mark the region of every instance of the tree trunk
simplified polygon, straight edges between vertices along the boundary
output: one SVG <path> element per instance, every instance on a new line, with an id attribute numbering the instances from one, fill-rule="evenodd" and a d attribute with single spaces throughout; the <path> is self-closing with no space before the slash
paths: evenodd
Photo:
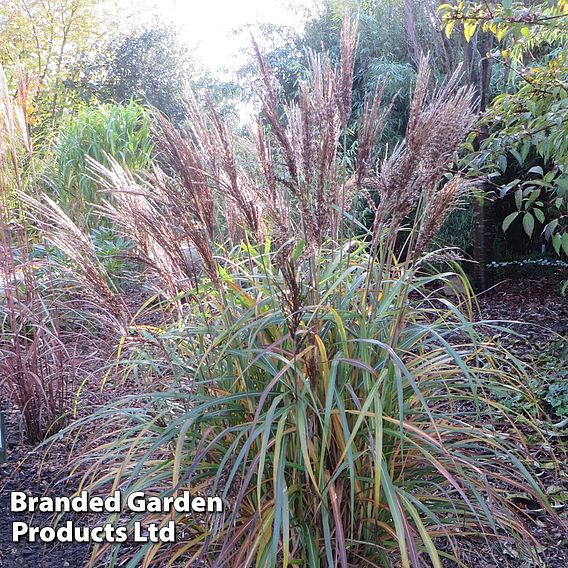
<path id="1" fill-rule="evenodd" d="M 465 72 L 469 82 L 475 86 L 478 97 L 478 109 L 481 114 L 485 111 L 489 102 L 489 86 L 491 78 L 491 59 L 487 56 L 493 45 L 493 37 L 490 33 L 479 30 L 469 43 L 463 39 Z M 490 229 L 488 222 L 488 213 L 486 201 L 483 196 L 474 197 L 473 208 L 473 223 L 474 279 L 474 286 L 478 292 L 483 292 L 491 285 L 489 274 L 487 270 L 488 254 L 488 233 Z M 482 133 L 477 137 L 476 148 L 477 150 L 487 134 Z M 484 183 L 479 189 L 482 194 L 488 189 Z"/>

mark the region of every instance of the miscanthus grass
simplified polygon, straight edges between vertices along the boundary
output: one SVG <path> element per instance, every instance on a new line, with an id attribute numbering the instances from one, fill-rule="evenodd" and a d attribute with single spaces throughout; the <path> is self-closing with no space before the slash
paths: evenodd
<path id="1" fill-rule="evenodd" d="M 311 73 L 301 83 L 297 103 L 283 101 L 271 70 L 258 50 L 261 113 L 246 133 L 232 130 L 209 102 L 202 106 L 191 96 L 188 103 L 189 127 L 182 134 L 160 119 L 156 147 L 168 164 L 168 175 L 158 168 L 144 180 L 136 179 L 117 164 L 96 167 L 112 197 L 104 212 L 131 238 L 159 277 L 160 292 L 175 304 L 177 317 L 168 327 L 131 325 L 116 368 L 140 381 L 144 391 L 117 401 L 81 423 L 96 422 L 97 430 L 75 462 L 84 489 L 169 496 L 185 490 L 224 498 L 225 512 L 210 517 L 154 513 L 127 519 L 165 523 L 174 518 L 181 533 L 176 543 L 142 545 L 132 550 L 102 544 L 93 551 L 92 564 L 147 566 L 442 566 L 443 557 L 459 558 L 459 538 L 501 539 L 530 555 L 532 543 L 521 514 L 507 498 L 509 490 L 526 492 L 547 507 L 540 488 L 522 463 L 526 447 L 521 431 L 533 428 L 530 414 L 505 408 L 507 396 L 530 400 L 523 368 L 511 354 L 487 340 L 482 323 L 474 323 L 471 292 L 465 280 L 459 298 L 452 303 L 439 293 L 447 276 L 457 268 L 449 261 L 447 274 L 433 269 L 453 256 L 447 251 L 431 251 L 428 244 L 467 188 L 458 174 L 446 175 L 455 151 L 474 122 L 472 89 L 460 87 L 458 73 L 434 90 L 426 60 L 421 63 L 404 143 L 381 158 L 376 148 L 385 116 L 378 88 L 355 127 L 358 139 L 354 164 L 345 165 L 344 129 L 353 127 L 350 98 L 358 23 L 346 17 L 341 40 L 341 60 L 335 68 L 324 55 L 311 54 Z M 369 229 L 348 214 L 356 199 L 366 199 L 374 218 Z M 190 263 L 182 247 L 191 245 L 195 261 Z"/>
<path id="2" fill-rule="evenodd" d="M 62 304 L 56 301 L 57 292 L 50 287 L 52 283 L 50 272 L 32 256 L 34 247 L 37 243 L 37 234 L 29 221 L 28 212 L 18 196 L 25 191 L 35 192 L 33 169 L 33 145 L 28 129 L 26 110 L 31 99 L 29 83 L 22 68 L 15 68 L 16 96 L 10 93 L 4 70 L 0 64 L 0 388 L 7 400 L 13 402 L 19 411 L 21 430 L 31 442 L 39 442 L 63 427 L 67 422 L 69 411 L 67 402 L 74 371 L 73 354 L 67 347 L 61 328 Z"/>

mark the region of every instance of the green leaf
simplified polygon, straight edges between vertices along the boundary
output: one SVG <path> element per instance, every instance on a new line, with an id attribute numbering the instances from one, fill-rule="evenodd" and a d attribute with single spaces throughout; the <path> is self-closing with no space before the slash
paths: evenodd
<path id="1" fill-rule="evenodd" d="M 543 176 L 543 170 L 541 166 L 534 166 L 530 168 L 527 173 L 535 173 L 541 175 L 539 176 Z"/>
<path id="2" fill-rule="evenodd" d="M 519 212 L 514 212 L 510 214 L 504 219 L 502 226 L 503 231 L 506 232 L 509 227 L 514 220 L 518 216 Z"/>
<path id="3" fill-rule="evenodd" d="M 552 244 L 555 251 L 557 255 L 560 255 L 561 246 L 562 240 L 562 236 L 559 234 L 555 234 L 552 240 Z"/>
<path id="4" fill-rule="evenodd" d="M 293 251 L 292 256 L 293 261 L 297 261 L 300 257 L 303 252 L 305 248 L 305 241 L 304 239 L 300 239 L 297 244 Z"/>
<path id="5" fill-rule="evenodd" d="M 523 159 L 523 161 L 526 160 L 527 157 L 531 147 L 531 142 L 529 141 L 525 141 L 523 144 L 521 151 L 521 155 Z"/>
<path id="6" fill-rule="evenodd" d="M 521 33 L 525 38 L 528 41 L 532 40 L 531 39 L 531 35 L 529 30 L 528 27 L 525 26 L 521 28 Z"/>
<path id="7" fill-rule="evenodd" d="M 515 201 L 517 209 L 520 210 L 522 205 L 523 194 L 523 190 L 521 189 L 520 189 L 515 192 Z"/>
<path id="8" fill-rule="evenodd" d="M 537 208 L 534 209 L 534 214 L 536 218 L 537 218 L 539 222 L 544 223 L 545 217 L 545 216 L 542 210 Z"/>
<path id="9" fill-rule="evenodd" d="M 517 160 L 520 165 L 524 164 L 523 163 L 523 158 L 521 154 L 515 149 L 511 147 L 510 152 Z"/>
<path id="10" fill-rule="evenodd" d="M 568 233 L 564 233 L 562 236 L 561 241 L 562 250 L 563 250 L 566 255 L 568 255 Z"/>
<path id="11" fill-rule="evenodd" d="M 540 191 L 542 190 L 536 189 L 531 189 L 530 193 L 529 194 L 529 201 L 532 202 L 536 201 L 540 195 Z"/>
<path id="12" fill-rule="evenodd" d="M 450 38 L 452 32 L 456 22 L 456 20 L 449 20 L 445 27 L 445 33 L 448 38 Z"/>
<path id="13" fill-rule="evenodd" d="M 568 178 L 564 177 L 560 178 L 557 178 L 555 181 L 559 188 L 564 192 L 568 192 Z"/>
<path id="14" fill-rule="evenodd" d="M 544 234 L 546 239 L 550 239 L 559 222 L 559 219 L 553 219 L 553 220 L 549 222 L 546 226 L 544 230 Z"/>
<path id="15" fill-rule="evenodd" d="M 475 32 L 477 28 L 477 22 L 466 21 L 464 24 L 464 36 L 467 42 L 469 42 L 475 33 Z"/>
<path id="16" fill-rule="evenodd" d="M 532 214 L 528 212 L 524 214 L 522 222 L 523 224 L 524 229 L 526 233 L 529 237 L 532 237 L 533 232 L 535 223 Z M 568 245 L 568 240 L 567 243 Z"/>

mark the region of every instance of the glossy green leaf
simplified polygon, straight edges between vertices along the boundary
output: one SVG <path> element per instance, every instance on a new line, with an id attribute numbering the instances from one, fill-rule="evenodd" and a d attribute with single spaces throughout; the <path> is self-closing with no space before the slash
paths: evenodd
<path id="1" fill-rule="evenodd" d="M 527 212 L 523 215 L 523 219 L 522 221 L 524 230 L 529 237 L 533 237 L 532 236 L 534 229 L 534 225 L 535 223 L 534 218 L 531 213 Z"/>
<path id="2" fill-rule="evenodd" d="M 504 219 L 504 220 L 502 224 L 502 228 L 505 233 L 509 227 L 519 214 L 519 212 L 514 212 L 510 214 Z"/>

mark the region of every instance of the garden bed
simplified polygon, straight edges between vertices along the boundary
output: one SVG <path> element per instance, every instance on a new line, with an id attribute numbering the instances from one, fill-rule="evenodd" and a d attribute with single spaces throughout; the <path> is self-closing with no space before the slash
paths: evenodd
<path id="1" fill-rule="evenodd" d="M 72 448 L 70 440 L 58 441 L 45 452 L 37 450 L 23 442 L 18 425 L 18 412 L 5 405 L 10 446 L 7 463 L 0 467 L 0 506 L 6 513 L 0 519 L 0 567 L 5 568 L 32 566 L 44 568 L 81 567 L 88 558 L 89 547 L 82 544 L 15 544 L 11 542 L 11 525 L 13 521 L 29 519 L 25 515 L 9 513 L 10 491 L 24 491 L 32 495 L 70 495 L 75 488 L 74 482 L 66 479 L 64 465 Z M 555 277 L 541 278 L 536 277 L 504 281 L 479 298 L 484 319 L 506 319 L 520 322 L 514 326 L 525 338 L 503 337 L 503 341 L 523 360 L 532 364 L 540 365 L 539 376 L 555 373 L 559 376 L 568 366 L 567 359 L 562 360 L 561 341 L 568 337 L 568 300 L 558 295 L 562 274 Z M 538 473 L 543 486 L 552 492 L 550 497 L 560 518 L 568 525 L 568 475 L 565 468 L 568 430 L 556 430 L 549 425 L 548 430 L 552 434 L 547 441 L 553 448 L 561 470 L 557 469 L 542 441 L 533 439 L 529 459 L 539 461 Z M 101 394 L 99 388 L 103 373 L 96 371 L 110 364 L 114 353 L 109 338 L 102 341 L 98 338 L 95 349 L 84 346 L 81 366 L 82 374 L 91 373 L 87 388 L 82 391 L 79 407 L 84 415 L 125 391 L 135 388 L 134 384 L 107 387 Z M 531 504 L 518 499 L 518 507 L 526 509 L 528 527 L 539 543 L 539 555 L 543 568 L 563 568 L 568 565 L 568 532 L 541 510 L 531 511 Z M 498 543 L 488 544 L 482 541 L 465 539 L 460 545 L 460 553 L 465 564 L 482 568 L 498 567 L 527 568 L 532 565 L 529 560 L 517 557 L 513 547 L 505 547 Z M 71 519 L 81 526 L 97 522 L 93 515 L 74 514 Z M 34 524 L 44 526 L 51 524 L 49 515 L 41 514 L 34 517 Z M 138 299 L 134 290 L 130 295 L 133 303 Z M 76 441 L 75 448 L 81 447 Z"/>

